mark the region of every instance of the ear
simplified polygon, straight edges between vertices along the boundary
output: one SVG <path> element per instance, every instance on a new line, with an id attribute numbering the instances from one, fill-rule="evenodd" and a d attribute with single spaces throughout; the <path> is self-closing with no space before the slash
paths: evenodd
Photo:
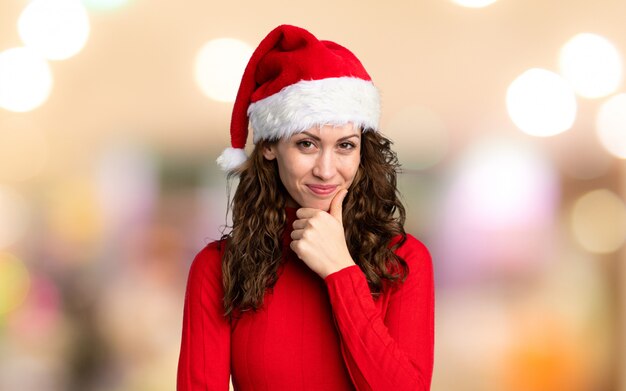
<path id="1" fill-rule="evenodd" d="M 276 144 L 265 143 L 262 147 L 262 153 L 266 160 L 272 160 L 276 159 Z"/>

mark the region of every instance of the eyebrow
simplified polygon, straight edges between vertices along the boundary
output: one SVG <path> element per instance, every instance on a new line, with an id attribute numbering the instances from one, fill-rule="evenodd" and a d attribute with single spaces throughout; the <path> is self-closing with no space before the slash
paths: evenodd
<path id="1" fill-rule="evenodd" d="M 306 131 L 304 131 L 299 134 L 305 134 L 310 137 L 316 140 L 317 141 L 321 141 L 321 138 Z M 336 141 L 343 141 L 353 137 L 358 137 L 359 133 L 355 133 L 350 135 L 342 137 Z"/>

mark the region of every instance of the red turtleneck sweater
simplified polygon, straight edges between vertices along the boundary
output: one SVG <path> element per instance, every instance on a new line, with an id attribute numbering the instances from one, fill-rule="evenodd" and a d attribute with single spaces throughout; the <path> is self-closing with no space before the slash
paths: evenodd
<path id="1" fill-rule="evenodd" d="M 421 391 L 430 389 L 433 364 L 434 330 L 434 288 L 431 258 L 425 246 L 409 234 L 404 245 L 395 252 L 409 264 L 409 274 L 404 283 L 387 289 L 374 301 L 365 277 L 357 265 L 345 268 L 322 279 L 305 265 L 289 247 L 291 226 L 295 216 L 295 209 L 289 208 L 283 246 L 284 262 L 279 271 L 279 277 L 274 288 L 266 293 L 263 308 L 257 312 L 249 311 L 231 322 L 223 316 L 223 291 L 221 275 L 221 256 L 224 246 L 219 242 L 210 243 L 195 258 L 190 269 L 184 306 L 183 329 L 177 381 L 177 391 L 227 391 L 231 374 L 235 390 L 328 391 L 367 390 Z"/>

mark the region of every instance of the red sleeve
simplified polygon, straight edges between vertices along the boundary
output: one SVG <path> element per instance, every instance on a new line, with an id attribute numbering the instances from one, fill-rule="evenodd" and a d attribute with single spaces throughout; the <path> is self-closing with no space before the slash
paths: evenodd
<path id="1" fill-rule="evenodd" d="M 327 276 L 325 280 L 341 340 L 341 346 L 343 357 L 357 391 L 404 390 L 421 391 L 430 390 L 433 366 L 434 350 L 434 288 L 432 262 L 429 252 L 424 245 L 412 236 L 407 235 L 407 242 L 396 252 L 409 264 L 409 273 L 404 283 L 391 291 L 386 314 L 381 314 L 372 297 L 365 276 L 358 266 L 351 266 Z"/>
<path id="2" fill-rule="evenodd" d="M 177 391 L 193 391 L 197 390 L 208 391 L 227 391 L 229 387 L 230 365 L 230 324 L 227 318 L 223 315 L 224 311 L 222 302 L 223 292 L 221 273 L 221 256 L 217 242 L 213 242 L 203 249 L 195 258 L 190 268 L 184 304 L 182 339 L 178 366 L 177 385 Z"/>

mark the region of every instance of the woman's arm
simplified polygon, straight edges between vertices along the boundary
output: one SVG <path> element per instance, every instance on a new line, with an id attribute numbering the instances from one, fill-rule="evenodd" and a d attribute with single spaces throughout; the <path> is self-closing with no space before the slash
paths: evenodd
<path id="1" fill-rule="evenodd" d="M 184 310 L 181 347 L 178 368 L 177 391 L 227 391 L 229 387 L 230 365 L 230 324 L 229 319 L 223 316 L 224 310 L 222 302 L 223 292 L 221 269 L 221 253 L 218 242 L 213 242 L 203 249 L 195 258 L 190 268 L 184 304 Z"/>
<path id="2" fill-rule="evenodd" d="M 434 287 L 431 257 L 426 247 L 412 236 L 407 235 L 407 242 L 396 252 L 409 264 L 409 274 L 406 280 L 398 287 L 392 290 L 386 314 L 380 314 L 371 295 L 365 276 L 357 266 L 347 267 L 329 275 L 325 279 L 334 313 L 336 325 L 340 335 L 343 356 L 353 382 L 357 390 L 362 391 L 403 390 L 422 391 L 430 389 L 433 366 L 434 334 Z"/>

